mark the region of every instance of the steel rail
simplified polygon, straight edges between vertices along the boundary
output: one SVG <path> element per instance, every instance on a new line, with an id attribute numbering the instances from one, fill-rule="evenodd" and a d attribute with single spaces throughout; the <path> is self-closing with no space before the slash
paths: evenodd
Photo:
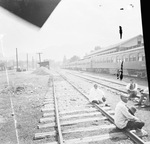
<path id="1" fill-rule="evenodd" d="M 83 79 L 85 79 L 93 82 L 101 85 L 107 87 L 111 89 L 113 89 L 120 92 L 127 94 L 128 93 L 122 90 L 120 90 L 116 88 L 109 86 L 105 84 L 103 84 L 94 80 L 92 80 L 88 78 L 86 78 L 82 76 L 76 75 L 79 77 Z"/>
<path id="2" fill-rule="evenodd" d="M 124 86 L 125 86 L 127 85 L 123 84 L 113 81 L 110 81 L 110 80 L 98 77 L 91 76 L 85 73 L 82 73 L 83 76 L 87 76 L 92 78 L 97 79 L 104 81 L 110 82 L 116 84 Z M 67 71 L 67 73 L 69 73 L 73 75 L 78 76 L 78 74 L 75 74 Z"/>
<path id="3" fill-rule="evenodd" d="M 133 141 L 137 144 L 148 144 L 148 142 L 145 142 L 135 134 L 132 132 L 128 130 L 121 130 L 124 134 L 125 132 L 125 136 L 126 135 Z M 99 106 L 96 104 L 91 104 L 97 107 L 101 112 L 104 116 L 105 115 L 115 126 L 114 120 L 115 119 L 104 110 Z M 63 75 L 59 73 L 65 80 L 69 83 L 80 93 L 90 102 L 86 94 L 85 94 L 81 91 L 73 84 Z"/>
<path id="4" fill-rule="evenodd" d="M 63 138 L 61 130 L 60 121 L 59 117 L 58 106 L 57 99 L 55 94 L 55 90 L 54 77 L 52 80 L 53 93 L 55 106 L 56 122 L 57 123 L 58 135 L 58 140 L 59 144 L 64 144 Z"/>

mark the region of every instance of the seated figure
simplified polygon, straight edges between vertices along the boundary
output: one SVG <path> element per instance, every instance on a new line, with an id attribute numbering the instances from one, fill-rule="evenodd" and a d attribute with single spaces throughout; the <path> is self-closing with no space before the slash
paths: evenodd
<path id="1" fill-rule="evenodd" d="M 137 95 L 138 89 L 137 91 L 138 86 L 137 83 L 134 82 L 134 79 L 131 79 L 129 84 L 126 86 L 127 92 L 129 95 L 129 100 L 131 100 L 131 98 L 135 98 Z"/>
<path id="2" fill-rule="evenodd" d="M 90 102 L 98 104 L 104 104 L 105 106 L 109 106 L 106 102 L 106 98 L 104 92 L 100 89 L 99 89 L 97 84 L 93 84 L 95 85 L 91 88 L 89 95 L 89 98 Z"/>
<path id="3" fill-rule="evenodd" d="M 120 99 L 121 99 L 116 106 L 115 110 L 115 114 L 114 119 L 115 124 L 117 127 L 118 128 L 123 130 L 124 129 L 134 130 L 138 132 L 142 132 L 142 128 L 145 124 L 145 123 L 135 116 L 134 115 L 135 111 L 136 113 L 136 109 L 134 108 L 129 109 L 126 104 L 127 104 L 129 96 L 130 95 L 124 94 L 120 94 Z"/>
<path id="4" fill-rule="evenodd" d="M 141 93 L 141 96 L 137 104 L 134 105 L 142 105 L 143 104 L 143 106 L 140 107 L 147 107 L 147 106 L 150 106 L 150 102 L 149 102 L 149 88 L 147 87 L 144 90 L 140 90 Z M 146 100 L 145 99 L 146 99 Z M 144 100 L 145 100 L 145 101 Z"/>

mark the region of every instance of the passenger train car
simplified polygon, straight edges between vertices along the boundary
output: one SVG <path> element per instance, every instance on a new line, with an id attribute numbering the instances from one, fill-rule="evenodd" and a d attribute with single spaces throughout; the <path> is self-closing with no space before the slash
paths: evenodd
<path id="1" fill-rule="evenodd" d="M 64 68 L 69 69 L 79 70 L 95 72 L 100 73 L 116 74 L 118 69 L 122 68 L 121 67 L 121 63 L 123 62 L 123 74 L 125 75 L 139 77 L 143 78 L 147 77 L 146 65 L 145 58 L 144 43 L 142 34 L 137 36 L 120 43 L 106 48 L 102 48 L 93 52 L 86 56 L 84 58 L 74 62 L 68 63 L 64 65 Z"/>

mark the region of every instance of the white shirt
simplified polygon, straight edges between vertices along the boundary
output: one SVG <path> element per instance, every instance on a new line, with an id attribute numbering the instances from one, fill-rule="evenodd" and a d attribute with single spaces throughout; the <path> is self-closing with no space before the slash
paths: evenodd
<path id="1" fill-rule="evenodd" d="M 137 120 L 138 118 L 130 114 L 127 107 L 126 108 L 126 103 L 125 103 L 122 101 L 121 101 L 116 105 L 115 112 L 114 121 L 117 127 L 121 129 L 122 129 L 126 126 L 128 121 L 131 120 Z"/>
<path id="2" fill-rule="evenodd" d="M 143 93 L 149 94 L 149 88 L 148 87 L 144 89 Z"/>
<path id="3" fill-rule="evenodd" d="M 130 88 L 131 84 L 130 82 L 126 87 L 126 89 L 132 91 L 136 91 L 138 87 L 138 86 L 135 82 L 134 85 L 135 87 L 132 89 Z"/>
<path id="4" fill-rule="evenodd" d="M 89 96 L 89 100 L 92 102 L 94 100 L 102 100 L 102 97 L 104 97 L 104 92 L 98 88 L 96 90 L 93 86 L 93 88 L 91 88 Z"/>

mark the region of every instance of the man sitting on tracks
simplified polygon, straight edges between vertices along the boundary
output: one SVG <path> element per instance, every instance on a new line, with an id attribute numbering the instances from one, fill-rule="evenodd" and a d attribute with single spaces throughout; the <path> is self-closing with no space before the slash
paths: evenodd
<path id="1" fill-rule="evenodd" d="M 138 105 L 141 106 L 142 108 L 150 107 L 150 102 L 149 102 L 149 87 L 146 87 L 145 89 L 142 90 L 140 90 L 141 96 L 137 104 L 134 105 Z M 146 101 L 144 102 L 144 100 Z M 145 99 L 146 99 L 146 100 Z M 142 104 L 143 104 L 143 105 Z"/>
<path id="2" fill-rule="evenodd" d="M 140 120 L 135 116 L 134 115 L 133 111 L 132 113 L 133 109 L 132 107 L 131 111 L 126 105 L 126 104 L 128 101 L 129 96 L 126 94 L 120 94 L 120 97 L 121 101 L 117 103 L 119 104 L 116 105 L 115 112 L 114 120 L 116 127 L 117 125 L 117 128 L 121 129 L 125 129 L 136 130 L 136 132 L 140 132 L 142 133 L 142 131 L 141 131 L 143 126 L 146 124 Z M 134 112 L 136 111 L 135 109 Z"/>
<path id="3" fill-rule="evenodd" d="M 105 104 L 105 106 L 109 106 L 110 105 L 106 104 L 106 97 L 104 96 L 104 92 L 103 91 L 99 89 L 97 84 L 94 84 L 94 88 L 93 86 L 90 91 L 89 98 L 90 102 L 98 104 Z"/>
<path id="4" fill-rule="evenodd" d="M 127 91 L 129 95 L 129 100 L 131 100 L 131 98 L 135 98 L 137 95 L 137 89 L 138 87 L 137 83 L 134 82 L 134 79 L 131 79 L 130 82 L 126 87 Z"/>

